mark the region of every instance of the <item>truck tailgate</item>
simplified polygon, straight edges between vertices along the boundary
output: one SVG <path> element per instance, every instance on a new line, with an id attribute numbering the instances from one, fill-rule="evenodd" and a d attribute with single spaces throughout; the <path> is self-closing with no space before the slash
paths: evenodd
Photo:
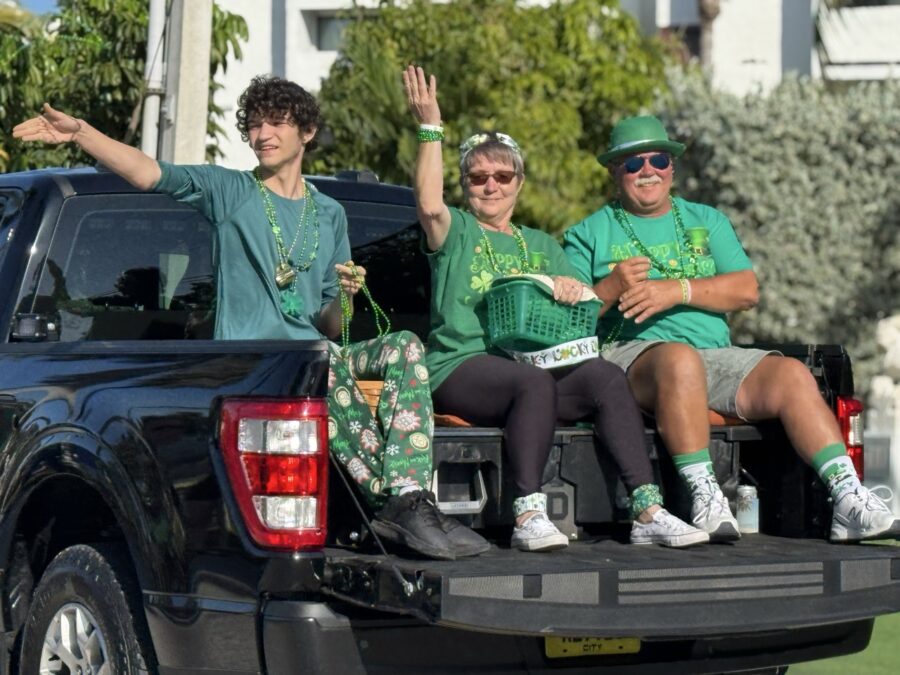
<path id="1" fill-rule="evenodd" d="M 655 546 L 633 546 L 609 540 L 573 543 L 568 549 L 545 554 L 527 553 L 496 547 L 482 556 L 447 562 L 361 554 L 341 549 L 328 549 L 327 592 L 358 605 L 411 615 L 433 624 L 491 632 L 582 637 L 632 636 L 651 639 L 685 636 L 742 634 L 856 620 L 900 610 L 900 547 L 879 545 L 834 545 L 824 541 L 751 535 L 732 545 L 708 545 L 686 550 L 673 550 Z"/>

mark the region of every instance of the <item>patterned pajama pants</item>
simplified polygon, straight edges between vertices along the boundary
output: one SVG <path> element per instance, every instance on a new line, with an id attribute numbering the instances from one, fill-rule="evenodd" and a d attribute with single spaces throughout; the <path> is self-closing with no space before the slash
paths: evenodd
<path id="1" fill-rule="evenodd" d="M 330 363 L 328 389 L 329 441 L 331 451 L 359 486 L 368 504 L 375 508 L 382 506 L 388 497 L 408 485 L 428 490 L 431 480 L 432 464 L 433 411 L 427 369 L 424 362 L 425 350 L 419 338 L 410 331 L 401 331 L 370 340 L 351 344 L 343 356 L 338 345 L 330 344 Z M 384 380 L 384 388 L 377 407 L 377 419 L 372 414 L 362 393 L 356 385 L 356 380 Z"/>

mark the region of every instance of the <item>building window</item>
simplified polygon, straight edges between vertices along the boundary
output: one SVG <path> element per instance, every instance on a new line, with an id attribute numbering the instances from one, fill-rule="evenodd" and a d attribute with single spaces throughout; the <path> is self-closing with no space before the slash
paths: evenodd
<path id="1" fill-rule="evenodd" d="M 316 37 L 316 46 L 319 51 L 339 51 L 343 46 L 343 32 L 350 20 L 334 16 L 320 15 L 317 18 Z"/>

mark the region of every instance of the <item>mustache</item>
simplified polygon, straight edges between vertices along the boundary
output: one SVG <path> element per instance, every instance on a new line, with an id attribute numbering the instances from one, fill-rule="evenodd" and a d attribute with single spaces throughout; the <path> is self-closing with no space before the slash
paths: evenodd
<path id="1" fill-rule="evenodd" d="M 635 180 L 635 185 L 638 187 L 649 185 L 657 184 L 662 182 L 662 179 L 658 176 L 651 176 L 653 177 L 639 178 Z"/>

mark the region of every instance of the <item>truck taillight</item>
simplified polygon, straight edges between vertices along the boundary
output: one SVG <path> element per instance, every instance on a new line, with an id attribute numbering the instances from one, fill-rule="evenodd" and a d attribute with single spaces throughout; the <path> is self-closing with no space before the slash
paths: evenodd
<path id="1" fill-rule="evenodd" d="M 244 523 L 252 539 L 262 547 L 290 550 L 315 549 L 324 546 L 326 532 L 328 452 L 327 433 L 327 405 L 323 399 L 227 399 L 222 406 L 220 444 L 228 476 Z"/>
<path id="2" fill-rule="evenodd" d="M 844 442 L 847 448 L 847 452 L 853 463 L 861 481 L 864 479 L 864 450 L 863 427 L 863 405 L 861 401 L 848 397 L 837 397 L 837 416 Z"/>

